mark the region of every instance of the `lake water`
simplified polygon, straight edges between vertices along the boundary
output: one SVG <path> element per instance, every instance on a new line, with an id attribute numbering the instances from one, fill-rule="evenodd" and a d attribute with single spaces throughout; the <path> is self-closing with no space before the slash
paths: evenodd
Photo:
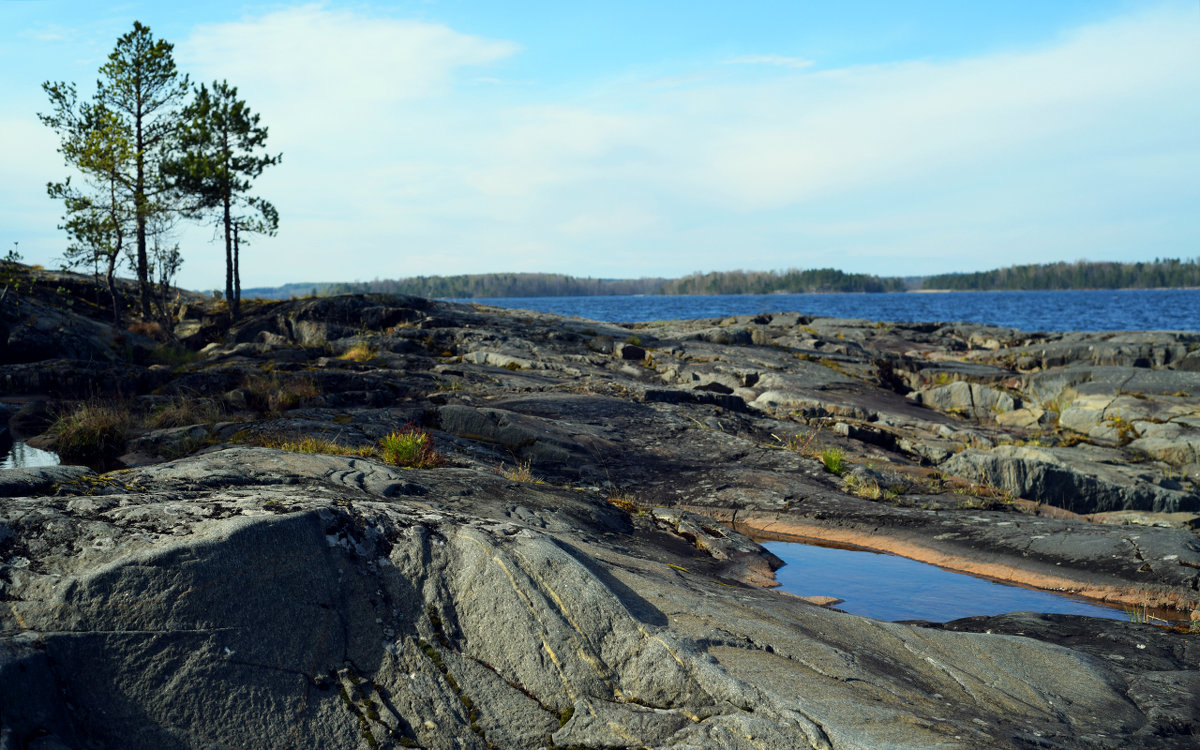
<path id="1" fill-rule="evenodd" d="M 28 467 L 52 466 L 60 464 L 59 457 L 54 453 L 38 449 L 28 445 L 23 440 L 15 440 L 10 446 L 4 455 L 0 458 L 0 469 Z"/>
<path id="2" fill-rule="evenodd" d="M 802 596 L 832 596 L 845 600 L 833 606 L 844 611 L 884 620 L 923 620 L 942 622 L 965 617 L 1023 611 L 1085 615 L 1113 619 L 1129 619 L 1124 610 L 1048 592 L 1005 584 L 947 570 L 890 554 L 781 541 L 765 541 L 760 544 L 788 563 L 775 573 L 782 590 Z"/>
<path id="3" fill-rule="evenodd" d="M 641 296 L 506 298 L 460 300 L 614 322 L 629 322 L 720 317 L 774 312 L 789 312 L 821 317 L 857 318 L 893 322 L 932 321 L 965 321 L 1016 328 L 1027 331 L 1110 330 L 1200 330 L 1200 289 L 1174 289 L 1170 290 L 1104 290 L 996 292 L 796 294 L 683 296 Z"/>

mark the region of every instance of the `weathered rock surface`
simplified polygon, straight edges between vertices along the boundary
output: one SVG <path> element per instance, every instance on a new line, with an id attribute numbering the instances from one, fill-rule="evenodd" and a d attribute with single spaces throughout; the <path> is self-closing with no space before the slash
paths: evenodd
<path id="1" fill-rule="evenodd" d="M 823 609 L 782 594 L 720 581 L 727 568 L 723 554 L 704 554 L 673 529 L 698 517 L 673 515 L 663 526 L 626 516 L 593 493 L 509 481 L 470 469 L 415 472 L 348 457 L 311 456 L 242 447 L 132 471 L 59 483 L 58 494 L 9 500 L 2 505 L 3 610 L 0 614 L 0 734 L 18 744 L 32 737 L 62 747 L 328 746 L 333 747 L 981 747 L 1184 747 L 1197 723 L 1193 712 L 1172 710 L 1195 680 L 1195 655 L 1127 623 L 1106 623 L 1103 629 L 1127 641 L 1152 638 L 1154 663 L 1130 665 L 1036 639 L 1049 625 L 1025 627 L 1025 636 L 954 632 L 876 621 Z"/>
<path id="2" fill-rule="evenodd" d="M 277 746 L 582 747 L 1188 747 L 1197 725 L 1180 692 L 1196 682 L 1194 651 L 1154 646 L 1155 659 L 1119 659 L 1146 630 L 1121 622 L 1035 617 L 1007 635 L 953 632 L 856 618 L 760 588 L 778 562 L 727 526 L 850 542 L 988 576 L 1125 604 L 1174 608 L 1183 620 L 1200 605 L 1200 539 L 1184 517 L 1197 509 L 1200 389 L 1192 363 L 1200 336 L 1183 332 L 1043 334 L 965 324 L 889 324 L 777 314 L 628 326 L 404 297 L 355 295 L 254 305 L 228 336 L 196 300 L 180 328 L 198 354 L 172 367 L 56 360 L 0 364 L 0 396 L 30 403 L 21 424 L 43 426 L 76 399 L 119 390 L 135 420 L 121 457 L 133 470 L 99 474 L 77 466 L 0 475 L 0 745 L 159 747 Z M 252 446 L 320 441 L 369 455 L 384 437 L 412 425 L 427 430 L 447 462 L 425 472 L 389 467 L 372 458 L 286 453 Z"/>
<path id="3" fill-rule="evenodd" d="M 915 392 L 909 395 L 915 401 L 940 411 L 961 413 L 980 419 L 996 418 L 1001 414 L 1019 408 L 1021 402 L 1005 392 L 977 384 L 962 381 Z"/>
<path id="4" fill-rule="evenodd" d="M 949 473 L 995 484 L 1019 497 L 1034 498 L 1077 513 L 1089 513 L 1119 510 L 1143 510 L 1157 512 L 1174 512 L 1200 510 L 1200 495 L 1159 485 L 1152 473 L 1140 470 L 1137 464 L 1128 465 L 1120 463 L 1120 453 L 1112 449 L 1093 446 L 1064 448 L 1003 445 L 987 450 L 966 449 L 946 460 L 941 466 Z"/>

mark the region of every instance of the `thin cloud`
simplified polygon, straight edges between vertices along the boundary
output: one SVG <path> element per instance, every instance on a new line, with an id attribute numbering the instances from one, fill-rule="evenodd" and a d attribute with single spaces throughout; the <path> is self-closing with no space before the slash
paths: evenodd
<path id="1" fill-rule="evenodd" d="M 254 74 L 255 98 L 285 152 L 285 163 L 259 182 L 294 219 L 281 230 L 280 244 L 347 248 L 334 269 L 369 265 L 383 276 L 454 271 L 440 266 L 450 254 L 476 270 L 548 270 L 606 275 L 679 273 L 756 259 L 766 268 L 831 263 L 830 258 L 913 272 L 911 259 L 957 257 L 967 248 L 1005 259 L 1077 256 L 1136 250 L 1127 227 L 1138 226 L 1148 247 L 1172 230 L 1186 244 L 1177 224 L 1139 220 L 1154 194 L 1199 192 L 1200 148 L 1184 135 L 1200 117 L 1200 57 L 1194 20 L 1168 11 L 1148 12 L 1077 30 L 1042 48 L 937 63 L 912 62 L 812 71 L 780 56 L 751 56 L 735 82 L 710 66 L 678 71 L 690 84 L 664 89 L 657 77 L 580 85 L 572 96 L 526 87 L 507 96 L 490 95 L 462 71 L 496 63 L 517 52 L 516 44 L 467 36 L 440 25 L 381 20 L 307 5 L 252 21 L 202 30 L 188 44 L 226 44 L 209 51 L 213 67 L 224 60 Z M 1126 179 L 1130 163 L 1149 164 L 1137 180 Z M 421 249 L 396 256 L 392 247 Z M 829 232 L 832 224 L 857 231 Z"/>
<path id="2" fill-rule="evenodd" d="M 349 11 L 327 9 L 319 5 L 306 5 L 236 22 L 198 26 L 178 47 L 177 56 L 183 68 L 194 71 L 199 79 L 223 78 L 254 92 L 256 99 L 284 116 L 294 114 L 307 123 L 333 122 L 375 113 L 384 106 L 443 94 L 452 86 L 459 68 L 489 64 L 515 54 L 520 48 L 515 43 L 463 34 L 440 24 L 372 16 Z"/>
<path id="3" fill-rule="evenodd" d="M 743 65 L 767 65 L 798 69 L 812 67 L 816 62 L 805 58 L 776 55 L 746 55 L 725 60 L 722 64 Z"/>
<path id="4" fill-rule="evenodd" d="M 1191 135 L 1200 116 L 1200 49 L 1194 12 L 1153 10 L 1076 30 L 1041 48 L 948 61 L 817 69 L 802 58 L 758 54 L 639 77 L 627 72 L 551 90 L 536 85 L 490 85 L 521 47 L 513 41 L 482 38 L 436 24 L 307 5 L 199 28 L 176 44 L 177 61 L 196 81 L 228 78 L 270 129 L 270 150 L 284 152 L 284 162 L 259 178 L 255 190 L 277 204 L 283 217 L 278 239 L 262 239 L 242 259 L 243 274 L 256 284 L 515 269 L 599 276 L 677 275 L 699 269 L 830 265 L 882 273 L 933 273 L 970 252 L 1001 264 L 1057 258 L 1133 256 L 1137 253 L 1186 254 L 1200 242 L 1200 225 L 1185 210 L 1200 193 L 1200 146 Z M 220 252 L 189 254 L 185 272 L 202 269 L 209 279 L 220 276 Z M 0 133 L 26 134 L 0 122 Z"/>
<path id="5" fill-rule="evenodd" d="M 40 42 L 60 42 L 69 40 L 75 38 L 76 34 L 71 29 L 55 24 L 49 24 L 39 28 L 26 30 L 21 32 L 21 38 L 29 39 Z"/>

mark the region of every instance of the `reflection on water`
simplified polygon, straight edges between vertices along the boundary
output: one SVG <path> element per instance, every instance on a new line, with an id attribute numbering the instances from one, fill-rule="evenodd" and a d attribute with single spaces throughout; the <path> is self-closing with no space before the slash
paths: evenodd
<path id="1" fill-rule="evenodd" d="M 1114 619 L 1127 619 L 1123 610 L 1049 592 L 1010 585 L 947 570 L 894 555 L 863 550 L 835 548 L 792 542 L 765 541 L 761 544 L 788 564 L 775 573 L 783 591 L 803 596 L 834 596 L 845 601 L 833 606 L 844 611 L 884 620 L 922 620 L 942 622 L 965 617 L 1023 611 L 1085 615 Z"/>
<path id="2" fill-rule="evenodd" d="M 0 469 L 39 467 L 44 466 L 54 466 L 59 464 L 60 460 L 57 454 L 30 446 L 20 439 L 12 442 L 11 446 L 0 462 Z"/>

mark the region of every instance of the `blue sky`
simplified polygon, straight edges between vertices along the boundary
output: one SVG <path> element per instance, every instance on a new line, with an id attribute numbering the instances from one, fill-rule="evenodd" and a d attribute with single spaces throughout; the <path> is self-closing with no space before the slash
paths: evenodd
<path id="1" fill-rule="evenodd" d="M 27 261 L 57 267 L 66 238 L 56 228 L 62 209 L 45 196 L 45 182 L 65 177 L 54 134 L 38 122 L 44 80 L 75 81 L 86 96 L 115 40 L 138 20 L 175 45 L 176 62 L 195 82 L 228 79 L 260 115 L 283 162 L 260 177 L 256 190 L 281 210 L 280 234 L 247 247 L 241 265 L 245 286 L 495 271 L 540 271 L 599 277 L 678 276 L 694 271 L 828 267 L 887 275 L 911 275 L 1083 258 L 1127 261 L 1200 256 L 1200 6 L 1195 0 L 1007 2 L 590 2 L 128 3 L 103 5 L 63 0 L 0 0 L 0 251 L 17 242 Z M 180 282 L 200 290 L 223 285 L 223 256 L 210 228 L 182 228 L 177 235 L 186 259 Z"/>

